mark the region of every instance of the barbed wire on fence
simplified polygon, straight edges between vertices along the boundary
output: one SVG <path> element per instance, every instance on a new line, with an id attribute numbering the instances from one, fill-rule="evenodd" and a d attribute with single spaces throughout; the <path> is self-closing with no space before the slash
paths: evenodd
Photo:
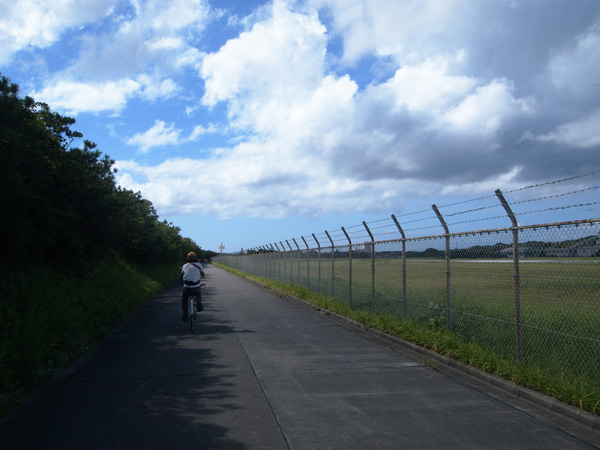
<path id="1" fill-rule="evenodd" d="M 502 195 L 515 198 L 506 202 L 513 208 L 514 214 L 520 225 L 530 225 L 539 222 L 545 223 L 560 222 L 558 214 L 569 209 L 571 216 L 579 209 L 588 218 L 600 215 L 596 207 L 600 204 L 594 197 L 600 187 L 600 169 L 582 174 L 507 190 Z M 363 223 L 348 225 L 336 229 L 309 233 L 300 236 L 280 240 L 275 244 L 260 244 L 254 248 L 264 251 L 298 251 L 298 247 L 327 248 L 345 245 L 356 245 L 371 241 L 371 233 L 374 241 L 401 239 L 403 237 L 391 215 Z M 478 224 L 480 229 L 499 228 L 512 225 L 496 193 L 444 204 L 437 207 L 452 232 L 469 232 Z M 417 238 L 423 234 L 444 234 L 443 226 L 432 208 L 414 211 L 402 212 L 395 215 L 407 238 Z M 465 220 L 451 221 L 460 217 Z M 582 180 L 589 184 L 581 186 Z M 552 188 L 552 192 L 547 192 L 548 188 Z"/>

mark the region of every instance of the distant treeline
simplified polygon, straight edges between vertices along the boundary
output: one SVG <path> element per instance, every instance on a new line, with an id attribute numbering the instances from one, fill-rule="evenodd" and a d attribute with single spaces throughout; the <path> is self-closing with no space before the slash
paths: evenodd
<path id="1" fill-rule="evenodd" d="M 523 256 L 600 256 L 600 236 L 592 235 L 578 239 L 555 242 L 528 241 L 519 244 L 519 252 Z M 458 248 L 450 249 L 449 255 L 451 259 L 468 258 L 504 258 L 512 256 L 512 244 L 498 243 L 492 245 L 484 246 L 478 245 L 460 249 Z M 422 251 L 406 251 L 406 258 L 445 258 L 445 249 L 428 248 Z M 370 258 L 371 253 L 368 246 L 352 249 L 352 258 Z M 376 256 L 381 257 L 402 257 L 402 250 L 376 250 Z M 348 251 L 342 251 L 335 249 L 333 257 L 344 258 L 349 256 Z M 244 251 L 247 255 L 263 253 L 272 253 L 265 249 Z M 310 258 L 318 258 L 318 251 L 310 248 L 309 253 Z M 322 254 L 331 255 L 330 249 L 325 249 Z M 302 254 L 306 254 L 306 250 L 299 250 Z"/>
<path id="2" fill-rule="evenodd" d="M 215 252 L 203 251 L 192 239 L 181 237 L 179 228 L 160 220 L 151 202 L 143 198 L 140 193 L 120 188 L 115 182 L 114 160 L 101 153 L 91 141 L 83 139 L 81 147 L 74 146 L 84 137 L 72 128 L 76 120 L 53 112 L 48 105 L 19 95 L 19 87 L 0 74 L 0 209 L 2 216 L 0 267 L 14 266 L 24 262 L 57 266 L 70 265 L 82 259 L 96 257 L 111 250 L 129 261 L 146 261 L 163 262 L 181 259 L 188 251 L 194 251 L 204 258 L 212 256 Z"/>

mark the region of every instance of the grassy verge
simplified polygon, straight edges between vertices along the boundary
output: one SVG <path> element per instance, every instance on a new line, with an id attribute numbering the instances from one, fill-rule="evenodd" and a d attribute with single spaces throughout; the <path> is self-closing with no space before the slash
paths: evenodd
<path id="1" fill-rule="evenodd" d="M 586 378 L 575 378 L 570 375 L 547 371 L 535 365 L 518 364 L 476 344 L 464 340 L 456 334 L 448 332 L 440 325 L 433 323 L 418 323 L 411 320 L 404 320 L 396 315 L 376 313 L 352 308 L 347 304 L 314 292 L 303 286 L 289 284 L 251 275 L 218 263 L 212 264 L 237 275 L 256 281 L 267 287 L 281 291 L 314 304 L 320 307 L 352 319 L 362 324 L 366 327 L 380 330 L 385 333 L 416 344 L 469 365 L 510 380 L 515 383 L 535 390 L 594 414 L 600 415 L 600 386 L 597 380 Z"/>
<path id="2" fill-rule="evenodd" d="M 3 325 L 0 331 L 0 416 L 4 416 L 21 401 L 37 386 L 68 366 L 130 315 L 137 306 L 146 301 L 166 286 L 178 273 L 180 264 L 161 264 L 135 266 L 113 255 L 102 259 L 88 262 L 78 268 L 78 273 L 60 273 L 47 268 L 32 268 L 25 270 L 3 271 L 0 283 L 0 320 Z"/>

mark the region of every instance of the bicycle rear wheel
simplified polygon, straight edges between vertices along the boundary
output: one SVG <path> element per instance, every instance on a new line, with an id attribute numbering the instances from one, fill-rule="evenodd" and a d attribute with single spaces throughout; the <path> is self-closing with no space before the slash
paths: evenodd
<path id="1" fill-rule="evenodd" d="M 195 300 L 194 296 L 192 295 L 189 300 L 188 310 L 189 316 L 190 328 L 191 332 L 194 332 L 195 330 L 196 309 Z"/>

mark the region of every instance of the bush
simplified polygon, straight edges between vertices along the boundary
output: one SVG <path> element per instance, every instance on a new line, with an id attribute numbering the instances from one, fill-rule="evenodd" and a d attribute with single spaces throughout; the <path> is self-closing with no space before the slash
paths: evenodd
<path id="1" fill-rule="evenodd" d="M 179 263 L 135 267 L 118 256 L 114 255 L 86 263 L 85 271 L 77 274 L 65 274 L 48 269 L 34 268 L 19 271 L 5 272 L 0 280 L 0 321 L 5 325 L 0 331 L 0 414 L 5 415 L 22 395 L 69 365 L 89 348 L 100 340 L 112 329 L 130 315 L 137 306 L 146 301 L 176 277 L 179 271 Z"/>

